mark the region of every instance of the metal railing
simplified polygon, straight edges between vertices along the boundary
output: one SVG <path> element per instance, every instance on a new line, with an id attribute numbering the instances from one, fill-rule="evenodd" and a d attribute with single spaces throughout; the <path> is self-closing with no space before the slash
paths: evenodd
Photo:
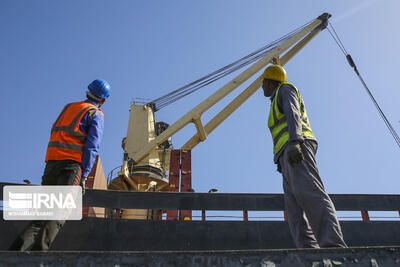
<path id="1" fill-rule="evenodd" d="M 249 220 L 248 211 L 285 211 L 283 194 L 254 194 L 232 193 L 191 193 L 157 192 L 120 191 L 87 189 L 83 201 L 83 205 L 87 207 L 102 207 L 109 210 L 122 209 L 136 209 L 167 210 L 185 210 L 202 211 L 202 219 L 205 220 L 205 211 L 243 211 L 243 221 Z M 361 212 L 362 221 L 370 221 L 369 211 L 396 211 L 400 216 L 400 195 L 396 194 L 329 194 L 337 211 L 356 211 Z M 18 185 L 9 183 L 0 183 L 1 188 L 5 185 Z M 0 197 L 2 201 L 2 193 Z"/>

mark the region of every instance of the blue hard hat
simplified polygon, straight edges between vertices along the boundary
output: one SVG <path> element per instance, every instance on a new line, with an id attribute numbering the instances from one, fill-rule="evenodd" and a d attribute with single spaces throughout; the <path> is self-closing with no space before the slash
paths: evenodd
<path id="1" fill-rule="evenodd" d="M 109 83 L 107 81 L 99 79 L 96 79 L 88 85 L 88 88 L 89 92 L 96 96 L 100 98 L 104 98 L 105 99 L 109 97 L 111 89 L 111 87 Z"/>

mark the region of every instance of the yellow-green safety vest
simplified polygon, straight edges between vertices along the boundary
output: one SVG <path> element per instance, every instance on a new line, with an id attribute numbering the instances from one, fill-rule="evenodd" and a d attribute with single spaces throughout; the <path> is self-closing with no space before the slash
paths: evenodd
<path id="1" fill-rule="evenodd" d="M 274 146 L 273 151 L 275 156 L 289 140 L 289 135 L 287 123 L 285 115 L 279 111 L 277 100 L 279 89 L 284 85 L 289 85 L 296 89 L 298 97 L 301 116 L 302 128 L 302 135 L 308 139 L 316 139 L 312 131 L 307 115 L 303 100 L 300 95 L 299 90 L 292 84 L 288 82 L 283 82 L 277 87 L 275 95 L 271 103 L 270 111 L 268 121 L 268 126 L 270 130 L 272 137 Z"/>

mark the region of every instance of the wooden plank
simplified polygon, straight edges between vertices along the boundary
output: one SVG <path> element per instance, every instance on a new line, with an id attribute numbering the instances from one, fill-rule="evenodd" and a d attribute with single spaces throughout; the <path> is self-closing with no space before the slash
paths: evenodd
<path id="1" fill-rule="evenodd" d="M 99 156 L 97 156 L 92 168 L 89 174 L 85 183 L 85 189 L 93 189 L 94 182 Z M 94 210 L 95 208 L 87 206 L 83 206 L 82 209 L 82 216 L 89 216 L 89 209 L 90 207 L 90 212 L 92 215 L 95 214 Z"/>
<path id="2" fill-rule="evenodd" d="M 101 156 L 97 156 L 94 164 L 87 178 L 85 185 L 85 189 L 94 189 L 107 190 L 107 182 L 100 157 Z M 105 209 L 101 207 L 90 207 L 84 206 L 82 209 L 83 216 L 100 217 L 105 217 Z"/>

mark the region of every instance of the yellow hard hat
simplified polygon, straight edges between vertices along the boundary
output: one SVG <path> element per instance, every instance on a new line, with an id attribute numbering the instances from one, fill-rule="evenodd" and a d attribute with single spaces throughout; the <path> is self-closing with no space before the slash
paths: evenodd
<path id="1" fill-rule="evenodd" d="M 272 65 L 268 67 L 267 67 L 262 75 L 263 79 L 267 79 L 283 82 L 287 80 L 287 77 L 286 72 L 282 66 L 278 65 Z"/>

